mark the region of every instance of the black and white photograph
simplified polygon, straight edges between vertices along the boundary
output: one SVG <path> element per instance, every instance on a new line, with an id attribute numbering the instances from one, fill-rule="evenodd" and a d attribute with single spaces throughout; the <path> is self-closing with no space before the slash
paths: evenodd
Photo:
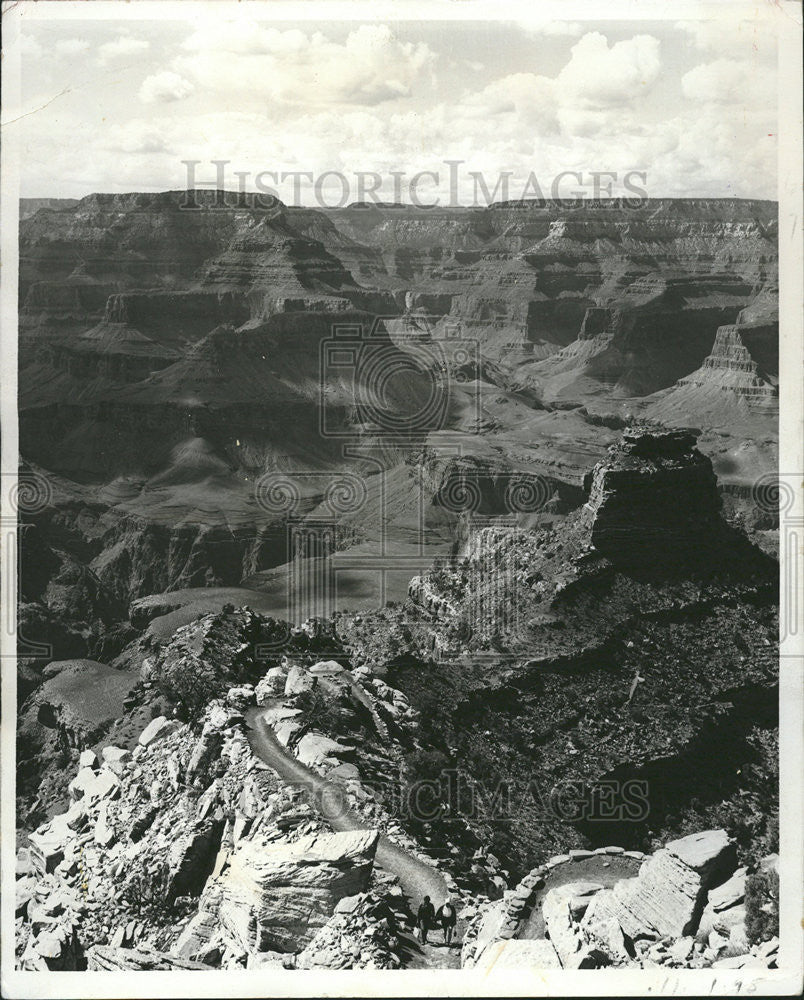
<path id="1" fill-rule="evenodd" d="M 645 995 L 798 995 L 802 988 L 802 667 L 804 663 L 804 435 L 802 431 L 802 10 L 800 2 L 476 2 L 25 0 L 3 5 L 2 234 L 2 991 L 8 998 Z"/>

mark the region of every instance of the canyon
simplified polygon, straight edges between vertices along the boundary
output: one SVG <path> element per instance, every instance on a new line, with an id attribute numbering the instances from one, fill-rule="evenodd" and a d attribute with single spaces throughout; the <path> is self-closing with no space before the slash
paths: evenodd
<path id="1" fill-rule="evenodd" d="M 361 204 L 326 210 L 262 203 L 253 195 L 173 191 L 34 200 L 21 206 L 19 294 L 20 574 L 18 621 L 18 961 L 24 969 L 340 968 L 541 967 L 773 965 L 773 935 L 754 933 L 748 896 L 772 877 L 778 765 L 778 509 L 764 489 L 778 474 L 779 326 L 776 203 L 735 199 L 499 203 L 480 209 Z M 416 942 L 412 907 L 424 891 L 456 901 L 462 950 Z M 649 789 L 649 814 L 599 815 L 601 787 Z M 303 787 L 344 796 L 345 814 L 324 806 Z M 432 790 L 426 817 L 404 806 L 421 786 Z M 501 818 L 494 811 L 509 793 L 519 805 Z M 455 770 L 465 783 L 456 790 L 439 784 Z M 569 787 L 574 810 L 554 808 Z"/>

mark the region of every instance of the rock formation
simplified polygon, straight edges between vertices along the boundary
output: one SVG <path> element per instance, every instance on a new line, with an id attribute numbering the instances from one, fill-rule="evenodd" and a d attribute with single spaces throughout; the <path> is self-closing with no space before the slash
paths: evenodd
<path id="1" fill-rule="evenodd" d="M 717 484 L 710 460 L 695 449 L 696 436 L 693 432 L 640 429 L 627 429 L 589 476 L 585 484 L 589 491 L 584 518 L 590 525 L 590 540 L 595 549 L 619 563 L 662 560 L 672 553 L 695 551 L 708 540 L 720 524 Z"/>
<path id="2" fill-rule="evenodd" d="M 224 874 L 208 883 L 200 905 L 200 922 L 209 911 L 226 934 L 245 951 L 298 951 L 327 923 L 340 899 L 366 891 L 369 885 L 378 835 L 376 831 L 359 831 L 352 833 L 312 834 L 290 844 L 276 844 L 258 835 L 229 856 Z M 184 942 L 180 939 L 177 946 L 181 950 Z"/>
<path id="3" fill-rule="evenodd" d="M 675 840 L 642 861 L 635 871 L 611 875 L 611 862 L 622 855 L 622 848 L 603 848 L 594 853 L 580 852 L 533 871 L 500 903 L 485 904 L 476 911 L 467 929 L 462 958 L 463 967 L 485 969 L 504 959 L 506 967 L 589 969 L 609 966 L 651 968 L 661 965 L 685 968 L 775 966 L 775 942 L 751 946 L 745 935 L 743 898 L 745 882 L 745 870 L 735 871 L 735 847 L 723 830 L 710 830 Z M 734 915 L 731 936 L 718 933 L 704 916 L 719 908 Z M 545 885 L 545 876 L 559 868 L 567 872 L 552 889 Z M 517 910 L 516 922 L 500 920 L 507 903 L 508 911 Z M 575 871 L 584 873 L 578 881 L 566 880 Z"/>
<path id="4" fill-rule="evenodd" d="M 775 942 L 749 943 L 750 885 L 772 834 L 778 567 L 739 531 L 754 470 L 775 468 L 776 298 L 775 205 L 744 201 L 654 201 L 645 206 L 511 202 L 480 210 L 355 206 L 324 212 L 226 197 L 225 193 L 96 195 L 72 204 L 32 205 L 20 228 L 20 437 L 27 485 L 21 588 L 20 838 L 16 903 L 18 965 L 25 970 L 334 969 L 457 966 L 458 950 L 415 946 L 410 914 L 423 894 L 455 900 L 466 968 L 772 967 Z M 618 788 L 617 814 L 607 814 L 601 788 Z M 297 610 L 308 589 L 324 608 Z M 460 761 L 461 785 L 443 784 Z M 706 831 L 716 814 L 728 831 Z"/>

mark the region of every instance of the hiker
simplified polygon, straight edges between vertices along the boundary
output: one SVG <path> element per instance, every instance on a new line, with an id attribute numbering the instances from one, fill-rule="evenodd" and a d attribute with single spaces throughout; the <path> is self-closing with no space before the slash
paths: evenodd
<path id="1" fill-rule="evenodd" d="M 448 898 L 437 912 L 435 917 L 436 923 L 440 925 L 443 931 L 444 937 L 444 942 L 448 947 L 452 940 L 456 923 L 456 909 Z"/>
<path id="2" fill-rule="evenodd" d="M 417 923 L 421 943 L 426 945 L 428 933 L 434 921 L 435 911 L 429 895 L 425 895 L 423 901 L 418 909 L 417 916 Z"/>

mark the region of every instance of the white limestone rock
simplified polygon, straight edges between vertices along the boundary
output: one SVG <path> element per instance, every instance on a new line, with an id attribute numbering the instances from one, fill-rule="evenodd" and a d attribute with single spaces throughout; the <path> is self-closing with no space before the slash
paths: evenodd
<path id="1" fill-rule="evenodd" d="M 256 702 L 258 706 L 266 705 L 269 700 L 282 696 L 284 694 L 288 671 L 285 667 L 277 666 L 269 669 L 263 678 L 262 677 L 256 686 L 255 691 Z"/>
<path id="2" fill-rule="evenodd" d="M 569 883 L 550 890 L 546 895 L 542 904 L 542 913 L 547 933 L 564 969 L 594 968 L 601 964 L 602 955 L 598 955 L 594 946 L 590 946 L 580 924 L 573 916 L 573 900 L 577 897 L 595 897 L 601 889 L 599 885 L 579 883 Z"/>
<path id="3" fill-rule="evenodd" d="M 375 829 L 349 832 L 307 835 L 294 842 L 270 840 L 259 834 L 243 843 L 230 857 L 228 866 L 220 877 L 209 879 L 200 908 L 217 914 L 221 928 L 239 946 L 248 951 L 299 951 L 331 917 L 339 900 L 367 890 L 370 878 L 379 835 Z"/>
<path id="4" fill-rule="evenodd" d="M 643 864 L 636 878 L 618 881 L 614 887 L 597 894 L 582 920 L 585 932 L 605 942 L 609 919 L 616 918 L 626 936 L 633 940 L 641 936 L 658 938 L 666 936 L 676 938 L 692 934 L 697 930 L 710 881 L 734 860 L 734 848 L 724 831 L 718 830 L 693 835 L 673 842 L 665 848 L 658 851 Z"/>
<path id="5" fill-rule="evenodd" d="M 314 767 L 328 763 L 337 764 L 341 757 L 348 756 L 354 752 L 355 747 L 343 745 L 319 733 L 311 732 L 303 735 L 296 748 L 296 755 L 300 762 L 310 767 Z"/>
<path id="6" fill-rule="evenodd" d="M 144 747 L 150 746 L 172 734 L 180 727 L 180 723 L 176 720 L 169 720 L 164 716 L 156 716 L 146 727 L 140 735 L 138 739 L 138 744 Z"/>
<path id="7" fill-rule="evenodd" d="M 132 756 L 131 751 L 114 746 L 108 746 L 103 748 L 102 752 L 103 766 L 119 777 L 124 773 L 127 762 L 131 760 Z"/>
<path id="8" fill-rule="evenodd" d="M 294 664 L 289 669 L 285 684 L 284 695 L 290 697 L 300 694 L 311 689 L 314 685 L 314 678 L 307 670 L 298 664 Z"/>

